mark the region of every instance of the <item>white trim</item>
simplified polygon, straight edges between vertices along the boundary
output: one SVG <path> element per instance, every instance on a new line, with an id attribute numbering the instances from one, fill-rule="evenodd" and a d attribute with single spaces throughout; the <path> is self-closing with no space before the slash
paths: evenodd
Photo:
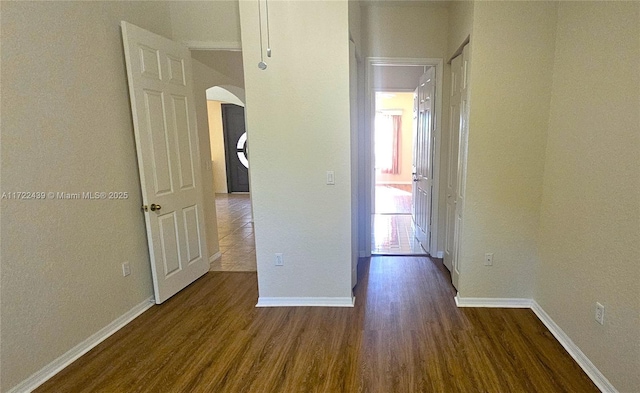
<path id="1" fill-rule="evenodd" d="M 238 51 L 242 51 L 241 42 L 231 41 L 226 42 L 210 41 L 182 41 L 182 44 L 186 46 L 191 50 L 219 50 Z"/>
<path id="2" fill-rule="evenodd" d="M 124 314 L 65 353 L 11 389 L 8 393 L 27 392 L 31 392 L 58 373 L 73 362 L 92 349 L 154 305 L 154 298 L 150 297 L 132 308 Z"/>
<path id="3" fill-rule="evenodd" d="M 209 261 L 211 263 L 212 263 L 221 257 L 222 253 L 223 252 L 219 251 L 214 254 L 210 256 Z"/>
<path id="4" fill-rule="evenodd" d="M 434 257 L 436 258 L 443 259 L 444 257 L 444 251 L 438 251 L 436 252 Z"/>
<path id="5" fill-rule="evenodd" d="M 435 91 L 436 95 L 435 109 L 436 113 L 434 130 L 435 134 L 434 158 L 432 163 L 433 167 L 433 185 L 431 201 L 432 206 L 431 211 L 432 218 L 430 228 L 431 235 L 429 244 L 430 252 L 438 249 L 439 217 L 440 208 L 439 204 L 440 186 L 440 165 L 441 155 L 442 135 L 444 131 L 442 126 L 444 118 L 443 111 L 443 97 L 445 93 L 443 88 L 444 74 L 444 67 L 442 59 L 436 59 L 435 69 L 436 77 L 436 87 Z"/>
<path id="6" fill-rule="evenodd" d="M 259 297 L 256 307 L 305 307 L 309 306 L 318 307 L 354 307 L 355 301 L 355 297 Z"/>
<path id="7" fill-rule="evenodd" d="M 531 309 L 542 322 L 589 377 L 602 392 L 606 392 L 617 393 L 618 391 L 569 337 L 552 319 L 535 300 L 531 300 Z"/>
<path id="8" fill-rule="evenodd" d="M 362 250 L 360 250 L 359 253 L 359 258 L 364 258 L 368 255 L 366 255 L 366 251 Z"/>
<path id="9" fill-rule="evenodd" d="M 531 308 L 532 300 L 524 298 L 463 298 L 458 295 L 455 296 L 455 300 L 457 307 L 469 307 L 492 308 Z"/>

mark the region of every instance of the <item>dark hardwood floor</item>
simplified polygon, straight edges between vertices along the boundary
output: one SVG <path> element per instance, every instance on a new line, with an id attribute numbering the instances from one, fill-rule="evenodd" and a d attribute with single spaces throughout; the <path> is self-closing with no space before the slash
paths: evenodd
<path id="1" fill-rule="evenodd" d="M 211 272 L 162 305 L 153 307 L 39 388 L 40 392 L 394 392 L 598 392 L 595 386 L 530 310 L 456 308 L 449 274 L 439 261 L 423 257 L 376 257 L 361 262 L 355 308 L 256 308 L 257 286 L 255 273 Z"/>

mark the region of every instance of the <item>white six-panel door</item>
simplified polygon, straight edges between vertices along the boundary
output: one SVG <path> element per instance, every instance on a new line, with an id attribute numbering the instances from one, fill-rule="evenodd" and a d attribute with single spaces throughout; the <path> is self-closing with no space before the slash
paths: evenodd
<path id="1" fill-rule="evenodd" d="M 444 263 L 451 271 L 453 284 L 457 289 L 460 272 L 459 261 L 460 242 L 462 230 L 462 220 L 465 192 L 468 130 L 469 106 L 468 93 L 469 71 L 469 46 L 465 45 L 461 54 L 452 60 L 451 67 L 450 129 L 450 136 L 448 156 L 447 185 L 445 254 Z"/>
<path id="2" fill-rule="evenodd" d="M 414 141 L 414 170 L 413 179 L 414 183 L 413 194 L 415 235 L 425 251 L 430 252 L 430 237 L 432 214 L 433 161 L 434 151 L 434 125 L 435 97 L 435 67 L 431 67 L 421 76 L 417 93 L 417 128 Z"/>
<path id="3" fill-rule="evenodd" d="M 444 264 L 451 272 L 453 268 L 454 243 L 455 227 L 455 213 L 457 186 L 458 140 L 458 136 L 460 125 L 460 93 L 462 77 L 462 54 L 452 60 L 451 65 L 451 85 L 449 114 L 450 118 L 449 124 L 450 130 L 447 157 L 448 157 L 446 183 L 446 207 Z"/>
<path id="4" fill-rule="evenodd" d="M 122 22 L 122 29 L 133 119 L 145 219 L 156 303 L 161 303 L 210 270 L 206 250 L 199 152 L 192 87 L 191 58 L 188 48 L 126 22 Z"/>

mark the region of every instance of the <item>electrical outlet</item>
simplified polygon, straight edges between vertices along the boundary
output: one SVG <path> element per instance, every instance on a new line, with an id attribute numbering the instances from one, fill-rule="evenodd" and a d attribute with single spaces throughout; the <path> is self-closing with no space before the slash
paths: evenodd
<path id="1" fill-rule="evenodd" d="M 276 253 L 275 256 L 275 265 L 278 266 L 283 266 L 284 264 L 283 253 Z"/>
<path id="2" fill-rule="evenodd" d="M 486 266 L 492 266 L 493 264 L 493 253 L 485 253 L 484 264 Z"/>
<path id="3" fill-rule="evenodd" d="M 122 263 L 122 273 L 124 277 L 129 276 L 131 273 L 130 265 L 128 261 L 127 263 L 126 261 Z"/>
<path id="4" fill-rule="evenodd" d="M 604 323 L 604 317 L 605 309 L 603 305 L 598 302 L 596 302 L 595 315 L 595 319 L 599 324 L 603 325 Z"/>

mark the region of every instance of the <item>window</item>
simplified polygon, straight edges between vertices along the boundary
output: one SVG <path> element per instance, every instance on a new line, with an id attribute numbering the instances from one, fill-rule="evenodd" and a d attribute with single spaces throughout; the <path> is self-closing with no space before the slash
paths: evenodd
<path id="1" fill-rule="evenodd" d="M 386 174 L 398 174 L 400 165 L 400 148 L 401 126 L 402 118 L 401 114 L 394 114 L 383 112 L 376 113 L 374 130 L 375 134 L 375 168 Z"/>

